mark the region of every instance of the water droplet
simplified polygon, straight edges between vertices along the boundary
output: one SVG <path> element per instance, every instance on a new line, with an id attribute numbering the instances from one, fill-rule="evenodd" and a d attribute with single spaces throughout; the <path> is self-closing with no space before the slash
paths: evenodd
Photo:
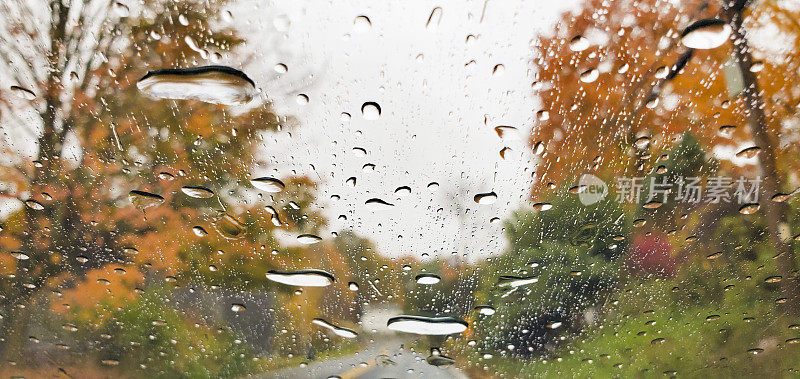
<path id="1" fill-rule="evenodd" d="M 501 76 L 505 71 L 505 66 L 502 64 L 498 64 L 494 66 L 492 73 L 493 76 Z"/>
<path id="2" fill-rule="evenodd" d="M 309 99 L 308 95 L 304 94 L 299 94 L 296 96 L 296 100 L 297 104 L 301 105 L 305 105 L 309 103 Z"/>
<path id="3" fill-rule="evenodd" d="M 270 177 L 259 177 L 261 178 L 252 179 L 251 184 L 258 189 L 267 192 L 272 193 L 276 193 L 280 192 L 285 189 L 284 183 L 278 179 Z"/>
<path id="4" fill-rule="evenodd" d="M 281 271 L 271 270 L 266 273 L 266 278 L 275 282 L 288 285 L 295 286 L 322 287 L 327 286 L 333 283 L 334 279 L 333 275 L 321 270 L 311 269 L 306 270 L 288 271 Z"/>
<path id="5" fill-rule="evenodd" d="M 385 201 L 381 199 L 375 198 L 371 198 L 364 203 L 372 209 L 378 211 L 383 211 L 393 209 L 394 205 Z"/>
<path id="6" fill-rule="evenodd" d="M 538 277 L 534 276 L 530 276 L 522 277 L 517 276 L 503 275 L 498 278 L 497 286 L 502 288 L 505 287 L 509 287 L 514 288 L 531 284 L 538 282 Z"/>
<path id="7" fill-rule="evenodd" d="M 652 200 L 643 204 L 643 208 L 650 209 L 656 209 L 662 206 L 663 204 L 663 202 Z"/>
<path id="8" fill-rule="evenodd" d="M 427 189 L 431 192 L 434 192 L 438 190 L 439 188 L 439 184 L 436 182 L 432 182 L 427 185 Z"/>
<path id="9" fill-rule="evenodd" d="M 336 326 L 323 319 L 319 318 L 316 318 L 312 320 L 313 325 L 314 324 L 328 329 L 338 336 L 345 338 L 356 338 L 358 335 L 354 330 L 348 329 Z"/>
<path id="10" fill-rule="evenodd" d="M 546 148 L 544 143 L 541 141 L 539 141 L 534 144 L 533 149 L 534 154 L 537 155 L 541 156 L 544 152 Z"/>
<path id="11" fill-rule="evenodd" d="M 550 119 L 549 111 L 545 110 L 541 110 L 537 112 L 537 119 L 540 121 L 546 121 Z"/>
<path id="12" fill-rule="evenodd" d="M 789 194 L 783 193 L 777 193 L 770 198 L 774 202 L 784 202 L 790 198 L 794 193 L 787 193 Z"/>
<path id="13" fill-rule="evenodd" d="M 585 191 L 587 187 L 586 185 L 577 185 L 570 187 L 568 190 L 569 193 L 576 194 L 581 193 Z"/>
<path id="14" fill-rule="evenodd" d="M 280 219 L 278 211 L 273 207 L 271 206 L 266 206 L 265 208 L 271 215 L 271 222 L 272 222 L 274 226 L 279 227 L 283 224 Z"/>
<path id="15" fill-rule="evenodd" d="M 10 253 L 12 257 L 13 257 L 19 260 L 28 260 L 29 258 L 30 257 L 26 254 L 22 252 L 18 251 L 14 251 Z"/>
<path id="16" fill-rule="evenodd" d="M 421 273 L 423 274 L 418 274 L 415 279 L 416 280 L 417 284 L 426 285 L 431 285 L 439 283 L 441 279 L 438 275 L 427 273 Z"/>
<path id="17" fill-rule="evenodd" d="M 460 333 L 464 332 L 468 328 L 468 323 L 462 320 L 452 317 L 431 317 L 408 315 L 403 315 L 390 318 L 387 323 L 387 327 L 391 330 L 408 333 L 423 335 L 446 335 Z"/>
<path id="18" fill-rule="evenodd" d="M 367 155 L 367 150 L 361 147 L 353 147 L 352 151 L 353 151 L 356 156 L 361 157 L 366 157 Z"/>
<path id="19" fill-rule="evenodd" d="M 488 193 L 484 193 L 476 194 L 474 197 L 474 202 L 480 204 L 487 205 L 495 203 L 497 199 L 497 194 L 494 192 L 490 192 Z"/>
<path id="20" fill-rule="evenodd" d="M 159 205 L 165 201 L 163 197 L 159 195 L 143 191 L 134 190 L 130 192 L 128 197 L 130 202 L 132 203 L 134 207 L 141 211 L 143 211 L 147 208 Z"/>
<path id="21" fill-rule="evenodd" d="M 12 92 L 21 98 L 29 101 L 33 100 L 37 97 L 36 96 L 34 92 L 26 88 L 19 86 L 14 85 L 10 87 L 10 88 Z"/>
<path id="22" fill-rule="evenodd" d="M 314 244 L 321 241 L 322 239 L 321 237 L 311 234 L 302 234 L 298 236 L 297 235 L 297 240 L 302 244 L 311 245 L 309 244 Z"/>
<path id="23" fill-rule="evenodd" d="M 722 256 L 722 252 L 718 252 L 708 255 L 707 258 L 709 260 L 714 260 Z"/>
<path id="24" fill-rule="evenodd" d="M 231 311 L 236 312 L 241 312 L 246 310 L 246 309 L 245 305 L 238 303 L 233 303 L 231 306 Z"/>
<path id="25" fill-rule="evenodd" d="M 495 314 L 496 312 L 495 308 L 485 305 L 479 305 L 481 306 L 476 306 L 474 309 L 480 314 L 486 316 L 490 316 Z"/>
<path id="26" fill-rule="evenodd" d="M 165 69 L 149 72 L 137 82 L 137 88 L 151 98 L 186 100 L 197 100 L 214 104 L 233 105 L 247 104 L 255 95 L 255 84 L 246 74 L 234 68 L 223 66 L 205 66 L 185 69 Z"/>
<path id="27" fill-rule="evenodd" d="M 428 364 L 439 367 L 444 366 L 449 366 L 454 364 L 455 360 L 449 357 L 443 355 L 437 354 L 433 354 L 428 356 L 426 360 Z"/>
<path id="28" fill-rule="evenodd" d="M 113 6 L 114 12 L 120 17 L 128 17 L 129 13 L 129 7 L 126 5 L 120 2 L 116 1 Z"/>
<path id="29" fill-rule="evenodd" d="M 213 225 L 218 233 L 222 236 L 227 239 L 239 239 L 244 237 L 246 229 L 244 224 L 235 218 L 227 214 L 222 214 L 221 217 L 214 222 Z"/>
<path id="30" fill-rule="evenodd" d="M 379 104 L 375 102 L 364 102 L 361 108 L 363 118 L 367 120 L 377 120 L 381 115 L 382 110 Z"/>
<path id="31" fill-rule="evenodd" d="M 634 145 L 639 149 L 643 149 L 649 146 L 651 142 L 651 138 L 647 136 L 641 136 L 634 141 Z"/>
<path id="32" fill-rule="evenodd" d="M 753 146 L 743 149 L 738 152 L 734 155 L 738 158 L 743 158 L 750 159 L 756 157 L 757 155 L 761 150 L 761 148 L 757 146 Z"/>
<path id="33" fill-rule="evenodd" d="M 757 203 L 749 203 L 741 206 L 739 210 L 739 213 L 747 215 L 752 214 L 756 212 L 760 209 L 760 205 Z"/>
<path id="34" fill-rule="evenodd" d="M 175 179 L 174 175 L 168 172 L 161 172 L 158 174 L 158 178 L 162 180 L 169 181 L 171 181 Z"/>
<path id="35" fill-rule="evenodd" d="M 586 83 L 591 83 L 595 81 L 599 78 L 599 72 L 596 68 L 592 68 L 585 71 L 580 75 L 580 81 Z"/>
<path id="36" fill-rule="evenodd" d="M 775 275 L 777 276 L 772 276 L 765 278 L 764 282 L 765 281 L 767 283 L 777 283 L 781 281 L 783 277 Z"/>
<path id="37" fill-rule="evenodd" d="M 687 47 L 695 49 L 710 49 L 718 47 L 728 40 L 732 30 L 730 26 L 724 21 L 720 19 L 711 18 L 696 21 L 687 27 L 681 34 L 681 42 Z"/>
<path id="38" fill-rule="evenodd" d="M 539 211 L 546 211 L 552 209 L 552 204 L 544 202 L 538 202 L 540 203 L 536 203 L 532 206 L 534 210 Z"/>
<path id="39" fill-rule="evenodd" d="M 352 291 L 358 291 L 359 289 L 359 287 L 357 283 L 352 281 L 348 283 L 348 288 Z"/>
<path id="40" fill-rule="evenodd" d="M 367 16 L 363 15 L 359 15 L 354 19 L 353 24 L 353 33 L 363 33 L 368 32 L 371 28 L 371 20 Z"/>
<path id="41" fill-rule="evenodd" d="M 192 229 L 193 233 L 198 237 L 204 237 L 208 235 L 207 231 L 202 227 L 200 226 L 194 226 Z"/>
<path id="42" fill-rule="evenodd" d="M 25 201 L 25 205 L 34 210 L 44 210 L 44 206 L 39 202 L 31 199 L 32 200 L 27 200 Z"/>
<path id="43" fill-rule="evenodd" d="M 276 73 L 284 73 L 288 72 L 288 66 L 282 63 L 277 63 L 273 68 Z"/>
<path id="44" fill-rule="evenodd" d="M 431 12 L 426 23 L 426 29 L 430 31 L 436 31 L 441 21 L 443 12 L 441 7 L 435 7 Z"/>
<path id="45" fill-rule="evenodd" d="M 517 128 L 510 126 L 498 126 L 494 128 L 496 133 L 501 139 L 508 140 L 516 140 L 520 139 L 519 132 Z"/>
<path id="46" fill-rule="evenodd" d="M 570 40 L 569 45 L 570 50 L 576 52 L 585 50 L 590 47 L 589 40 L 581 35 L 577 35 Z"/>
<path id="47" fill-rule="evenodd" d="M 757 61 L 753 62 L 750 68 L 750 71 L 754 73 L 756 73 L 762 71 L 764 67 L 764 62 L 762 61 Z"/>
<path id="48" fill-rule="evenodd" d="M 203 199 L 210 198 L 214 196 L 214 192 L 206 187 L 198 186 L 182 186 L 181 191 L 186 195 L 195 198 L 199 198 Z"/>

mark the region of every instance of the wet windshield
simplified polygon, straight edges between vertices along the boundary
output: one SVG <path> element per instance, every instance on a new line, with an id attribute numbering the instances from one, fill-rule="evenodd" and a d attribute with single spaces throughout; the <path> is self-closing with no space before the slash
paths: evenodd
<path id="1" fill-rule="evenodd" d="M 274 0 L 3 0 L 0 11 L 0 374 L 16 377 L 232 377 L 281 378 L 486 377 L 797 376 L 800 350 L 799 208 L 800 158 L 800 3 L 794 0 L 651 0 L 322 2 Z"/>

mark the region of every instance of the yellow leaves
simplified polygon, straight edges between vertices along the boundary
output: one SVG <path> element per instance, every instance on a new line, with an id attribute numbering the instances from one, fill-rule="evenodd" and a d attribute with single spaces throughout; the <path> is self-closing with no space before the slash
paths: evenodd
<path id="1" fill-rule="evenodd" d="M 709 154 L 717 144 L 739 144 L 751 138 L 747 127 L 747 106 L 738 99 L 729 99 L 723 64 L 732 56 L 730 43 L 716 49 L 696 51 L 688 64 L 671 80 L 663 81 L 684 52 L 674 32 L 675 20 L 701 3 L 694 1 L 666 7 L 652 7 L 650 11 L 632 14 L 624 1 L 603 4 L 598 1 L 591 1 L 579 16 L 565 15 L 560 23 L 566 30 L 554 37 L 546 36 L 540 39 L 535 61 L 538 71 L 539 92 L 543 109 L 549 112 L 549 119 L 539 118 L 533 129 L 531 141 L 543 143 L 546 148 L 541 157 L 534 194 L 547 190 L 547 182 L 559 184 L 573 180 L 584 173 L 620 175 L 630 175 L 639 161 L 631 142 L 639 135 L 653 136 L 653 146 L 639 155 L 657 154 L 674 146 L 677 137 L 687 130 L 694 135 Z M 764 90 L 764 98 L 793 99 L 793 83 L 799 81 L 796 58 L 780 68 L 785 73 L 775 73 L 768 63 L 758 75 Z M 594 44 L 581 51 L 572 51 L 564 41 L 592 30 L 604 30 L 608 41 Z M 607 64 L 593 83 L 581 83 L 580 73 Z M 730 138 L 718 135 L 718 129 L 725 124 L 739 126 Z M 635 16 L 636 20 L 631 24 L 644 27 L 622 27 L 616 20 Z M 606 16 L 600 20 L 591 15 L 602 7 Z M 770 120 L 771 126 L 776 132 L 781 119 Z M 646 107 L 647 99 L 658 99 L 656 106 Z M 742 169 L 728 164 L 727 169 L 735 172 Z M 800 34 L 800 28 L 792 33 Z"/>
<path id="2" fill-rule="evenodd" d="M 0 254 L 0 275 L 5 275 L 14 274 L 16 271 L 17 263 L 17 259 L 11 256 L 11 252 L 7 253 Z"/>
<path id="3" fill-rule="evenodd" d="M 78 285 L 71 289 L 63 291 L 61 298 L 52 302 L 54 312 L 64 312 L 68 309 L 74 308 L 87 309 L 88 313 L 83 316 L 88 317 L 97 310 L 94 310 L 95 306 L 101 303 L 106 304 L 106 308 L 111 309 L 137 297 L 133 290 L 145 277 L 133 266 L 121 266 L 117 264 L 109 264 L 97 269 L 87 272 L 85 279 Z M 119 272 L 118 268 L 124 268 L 124 273 Z M 62 306 L 68 304 L 69 308 Z"/>
<path id="4" fill-rule="evenodd" d="M 208 111 L 208 105 L 201 106 L 198 106 L 195 111 L 191 114 L 187 123 L 186 124 L 186 129 L 197 135 L 204 137 L 208 137 L 214 133 L 214 129 L 211 121 L 211 115 Z"/>

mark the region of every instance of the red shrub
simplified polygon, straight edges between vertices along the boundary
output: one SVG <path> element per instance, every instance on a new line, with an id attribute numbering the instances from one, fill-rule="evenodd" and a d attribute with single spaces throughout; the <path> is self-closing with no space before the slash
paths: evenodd
<path id="1" fill-rule="evenodd" d="M 665 237 L 652 234 L 650 235 L 639 235 L 635 237 L 626 260 L 626 266 L 632 272 L 647 275 L 674 276 L 677 260 L 670 254 L 671 246 Z"/>

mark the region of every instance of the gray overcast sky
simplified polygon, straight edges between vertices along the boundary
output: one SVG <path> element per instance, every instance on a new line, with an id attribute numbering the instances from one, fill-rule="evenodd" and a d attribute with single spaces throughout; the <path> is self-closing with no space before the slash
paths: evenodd
<path id="1" fill-rule="evenodd" d="M 476 257 L 503 249 L 502 223 L 489 223 L 493 217 L 504 218 L 528 198 L 532 164 L 526 148 L 527 131 L 533 124 L 537 101 L 531 93 L 531 42 L 538 33 L 551 31 L 557 15 L 576 1 L 502 1 L 443 2 L 417 1 L 373 2 L 341 1 L 332 2 L 279 0 L 268 3 L 245 0 L 230 9 L 248 41 L 248 49 L 256 49 L 252 76 L 281 113 L 294 115 L 303 125 L 271 136 L 265 141 L 268 166 L 253 169 L 255 174 L 292 175 L 292 170 L 320 181 L 319 204 L 330 218 L 330 231 L 351 229 L 377 243 L 380 251 L 388 255 L 449 254 L 454 251 Z M 360 107 L 368 100 L 379 103 L 383 112 L 378 120 L 365 120 Z M 500 139 L 493 129 L 500 124 L 520 128 L 519 139 Z M 499 199 L 492 205 L 478 205 L 472 200 L 475 194 L 495 191 Z M 377 197 L 395 205 L 391 210 L 376 211 L 363 203 Z M 413 192 L 404 198 L 394 194 L 399 186 L 410 186 Z M 288 67 L 288 73 L 278 74 L 272 68 L 281 62 Z M 436 6 L 441 8 L 440 22 L 436 14 L 427 28 L 426 24 Z M 506 145 L 514 150 L 502 160 L 498 152 Z M 355 18 L 366 15 L 372 24 L 368 27 Z M 301 92 L 309 97 L 308 105 L 297 102 Z M 432 192 L 427 187 L 432 181 L 440 184 L 438 191 Z M 345 183 L 350 176 L 358 178 L 355 188 Z M 354 146 L 367 150 L 366 157 L 355 153 Z M 375 164 L 374 171 L 363 171 L 363 164 Z M 341 112 L 351 113 L 352 119 L 343 122 Z M 330 200 L 331 195 L 340 195 L 339 201 Z"/>

